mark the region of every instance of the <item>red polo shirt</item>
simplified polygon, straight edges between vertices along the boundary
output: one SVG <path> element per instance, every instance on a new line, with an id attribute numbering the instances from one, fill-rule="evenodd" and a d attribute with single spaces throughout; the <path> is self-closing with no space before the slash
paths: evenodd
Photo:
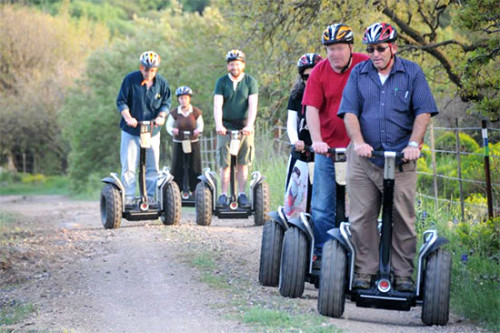
<path id="1" fill-rule="evenodd" d="M 306 85 L 302 104 L 312 106 L 318 109 L 321 128 L 321 134 L 322 140 L 328 144 L 331 148 L 345 147 L 349 144 L 350 140 L 347 134 L 343 120 L 337 116 L 337 112 L 340 105 L 343 90 L 347 82 L 352 69 L 358 63 L 369 59 L 369 56 L 358 53 L 352 53 L 352 63 L 348 70 L 340 74 L 335 72 L 327 59 L 323 60 L 313 68 Z"/>

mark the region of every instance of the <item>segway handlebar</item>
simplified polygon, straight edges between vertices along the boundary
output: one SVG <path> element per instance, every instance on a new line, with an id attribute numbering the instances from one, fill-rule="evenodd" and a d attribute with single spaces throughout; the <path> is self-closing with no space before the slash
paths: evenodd
<path id="1" fill-rule="evenodd" d="M 372 155 L 376 157 L 381 157 L 383 158 L 387 156 L 390 157 L 401 158 L 405 157 L 404 156 L 402 152 L 388 151 L 371 151 Z"/>
<path id="2" fill-rule="evenodd" d="M 345 162 L 346 160 L 346 148 L 329 148 L 328 151 L 328 155 L 332 158 L 333 162 Z M 310 153 L 314 154 L 314 150 L 312 146 L 304 145 L 304 150 Z M 290 144 L 291 148 L 292 146 L 292 151 L 297 151 L 294 144 Z"/>

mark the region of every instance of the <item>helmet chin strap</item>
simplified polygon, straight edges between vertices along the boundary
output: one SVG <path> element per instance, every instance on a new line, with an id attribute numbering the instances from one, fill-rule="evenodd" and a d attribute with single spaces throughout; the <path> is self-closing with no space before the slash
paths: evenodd
<path id="1" fill-rule="evenodd" d="M 394 55 L 392 52 L 392 46 L 393 45 L 389 44 L 389 48 L 391 55 L 391 57 L 389 61 L 385 67 L 379 70 L 379 71 L 383 71 L 389 67 L 393 61 Z"/>
<path id="2" fill-rule="evenodd" d="M 348 61 L 346 65 L 341 69 L 340 73 L 344 73 L 350 66 L 352 59 L 352 45 L 350 44 L 348 44 L 350 49 L 350 56 Z"/>

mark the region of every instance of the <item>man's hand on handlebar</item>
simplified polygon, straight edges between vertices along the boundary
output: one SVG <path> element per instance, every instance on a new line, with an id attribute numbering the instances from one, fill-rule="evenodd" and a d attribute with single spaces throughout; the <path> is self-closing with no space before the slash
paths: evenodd
<path id="1" fill-rule="evenodd" d="M 227 131 L 227 130 L 222 124 L 221 126 L 217 126 L 216 129 L 217 134 L 222 135 L 226 135 Z"/>
<path id="2" fill-rule="evenodd" d="M 418 147 L 414 147 L 408 146 L 402 150 L 403 157 L 402 161 L 405 162 L 409 161 L 416 160 L 420 157 L 420 150 Z"/>
<path id="3" fill-rule="evenodd" d="M 320 154 L 324 154 L 328 153 L 328 149 L 331 148 L 324 142 L 314 142 L 311 147 L 313 148 L 314 152 Z"/>
<path id="4" fill-rule="evenodd" d="M 372 155 L 373 147 L 366 143 L 362 143 L 360 144 L 354 144 L 354 150 L 357 155 L 361 157 L 368 157 L 368 158 L 372 157 Z"/>
<path id="5" fill-rule="evenodd" d="M 245 135 L 249 135 L 253 133 L 253 126 L 245 126 L 241 131 L 242 134 Z"/>
<path id="6" fill-rule="evenodd" d="M 135 128 L 137 127 L 138 123 L 137 119 L 133 118 L 134 117 L 129 117 L 131 118 L 125 119 L 125 120 L 128 126 L 131 127 Z"/>
<path id="7" fill-rule="evenodd" d="M 161 116 L 157 116 L 159 117 L 156 117 L 154 121 L 156 126 L 160 127 L 164 125 L 165 123 L 165 117 Z"/>
<path id="8" fill-rule="evenodd" d="M 296 150 L 301 152 L 305 150 L 305 145 L 304 141 L 301 140 L 297 140 L 294 144 Z"/>

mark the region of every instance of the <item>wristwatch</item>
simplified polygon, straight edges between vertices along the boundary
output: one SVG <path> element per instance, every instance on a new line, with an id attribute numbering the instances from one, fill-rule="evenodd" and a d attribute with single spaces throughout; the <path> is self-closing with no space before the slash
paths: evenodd
<path id="1" fill-rule="evenodd" d="M 416 148 L 420 147 L 419 146 L 419 144 L 415 141 L 410 141 L 408 144 L 408 146 Z"/>

